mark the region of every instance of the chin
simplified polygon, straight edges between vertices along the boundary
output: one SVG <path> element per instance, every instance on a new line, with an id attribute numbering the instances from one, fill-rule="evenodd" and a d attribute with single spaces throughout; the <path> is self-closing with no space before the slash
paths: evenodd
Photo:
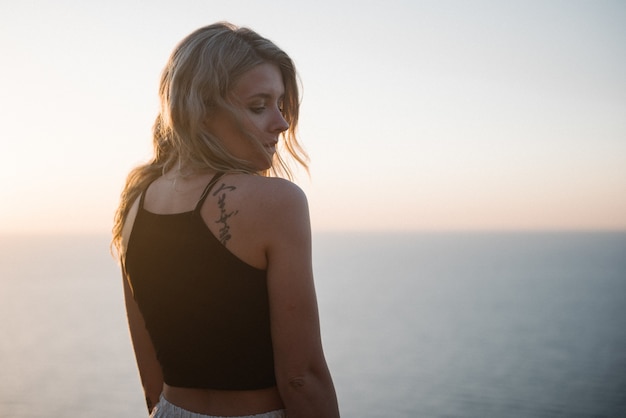
<path id="1" fill-rule="evenodd" d="M 262 171 L 269 170 L 273 165 L 273 159 L 267 159 L 263 158 L 253 162 L 252 164 L 255 168 L 258 171 Z"/>
<path id="2" fill-rule="evenodd" d="M 272 166 L 271 164 L 267 164 L 262 166 L 257 166 L 257 172 L 261 172 L 266 171 L 272 168 Z"/>

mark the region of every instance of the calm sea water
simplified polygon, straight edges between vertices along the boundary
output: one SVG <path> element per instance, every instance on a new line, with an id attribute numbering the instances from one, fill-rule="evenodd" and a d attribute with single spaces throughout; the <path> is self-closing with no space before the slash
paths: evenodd
<path id="1" fill-rule="evenodd" d="M 314 259 L 325 349 L 337 388 L 343 417 L 626 417 L 626 233 L 432 234 L 353 234 L 316 234 Z M 0 237 L 0 418 L 77 417 L 93 418 L 147 416 L 126 326 L 118 267 L 108 254 L 108 238 L 101 236 Z"/>

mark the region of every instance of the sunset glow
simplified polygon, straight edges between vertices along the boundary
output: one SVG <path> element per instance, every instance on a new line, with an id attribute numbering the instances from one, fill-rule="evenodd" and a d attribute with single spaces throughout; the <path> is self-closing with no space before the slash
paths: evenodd
<path id="1" fill-rule="evenodd" d="M 120 1 L 94 2 L 68 1 L 1 2 L 0 7 L 0 44 L 2 51 L 0 110 L 3 124 L 0 172 L 0 232 L 105 232 L 111 229 L 112 216 L 127 171 L 150 156 L 150 129 L 157 110 L 158 76 L 174 44 L 196 28 L 222 19 L 253 28 L 277 43 L 293 57 L 304 85 L 300 134 L 312 160 L 310 180 L 303 175 L 299 182 L 309 196 L 314 230 L 626 229 L 626 55 L 622 54 L 626 32 L 626 4 L 619 2 L 462 2 L 311 2 L 307 3 L 235 1 L 218 3 L 205 1 L 151 2 L 149 6 Z"/>

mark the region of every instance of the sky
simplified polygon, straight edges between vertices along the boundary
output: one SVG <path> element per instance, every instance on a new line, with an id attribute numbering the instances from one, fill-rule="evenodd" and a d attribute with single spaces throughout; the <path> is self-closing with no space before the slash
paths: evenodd
<path id="1" fill-rule="evenodd" d="M 313 231 L 338 230 L 414 231 L 423 230 L 626 230 L 626 1 L 535 0 L 513 1 L 414 0 L 218 1 L 59 0 L 17 1 L 0 0 L 1 91 L 0 96 L 0 233 L 29 232 L 109 232 L 124 179 L 131 168 L 151 157 L 150 129 L 157 110 L 158 77 L 172 49 L 186 35 L 201 26 L 223 20 L 250 27 L 277 43 L 295 60 L 303 86 L 300 135 L 311 158 L 311 176 L 301 175 L 296 182 L 308 193 Z"/>

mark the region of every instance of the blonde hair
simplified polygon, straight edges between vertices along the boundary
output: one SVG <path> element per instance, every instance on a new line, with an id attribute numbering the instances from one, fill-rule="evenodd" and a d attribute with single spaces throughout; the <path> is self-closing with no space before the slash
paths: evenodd
<path id="1" fill-rule="evenodd" d="M 154 156 L 148 163 L 135 168 L 128 175 L 115 216 L 113 230 L 113 245 L 120 251 L 122 230 L 124 222 L 132 204 L 151 182 L 173 168 L 180 167 L 192 171 L 209 169 L 215 171 L 253 173 L 264 175 L 284 176 L 292 180 L 292 172 L 286 159 L 277 152 L 269 163 L 270 169 L 260 171 L 248 162 L 237 158 L 228 152 L 206 126 L 207 116 L 219 108 L 227 110 L 240 122 L 241 118 L 228 96 L 239 78 L 246 72 L 263 63 L 271 63 L 279 68 L 284 83 L 283 116 L 290 127 L 282 134 L 282 144 L 288 155 L 306 169 L 308 157 L 296 137 L 300 100 L 295 66 L 287 54 L 270 41 L 248 28 L 240 28 L 225 21 L 197 29 L 180 42 L 173 51 L 162 73 L 159 87 L 160 109 L 153 127 Z M 251 133 L 247 132 L 252 142 L 263 148 Z"/>

